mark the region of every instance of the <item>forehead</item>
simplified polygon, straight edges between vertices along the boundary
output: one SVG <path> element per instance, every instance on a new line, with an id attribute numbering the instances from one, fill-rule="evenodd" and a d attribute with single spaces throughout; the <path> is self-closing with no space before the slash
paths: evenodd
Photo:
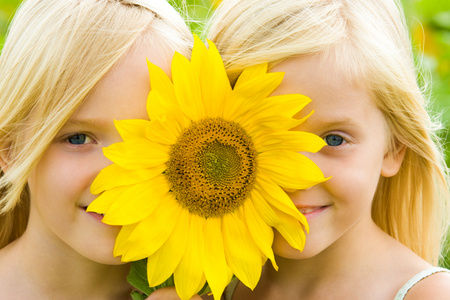
<path id="1" fill-rule="evenodd" d="M 103 76 L 87 98 L 77 111 L 72 117 L 72 119 L 88 119 L 103 118 L 119 120 L 124 119 L 144 119 L 148 118 L 146 111 L 146 102 L 150 87 L 149 75 L 147 65 L 147 59 L 161 68 L 169 75 L 170 69 L 170 64 L 173 53 L 168 53 L 144 43 L 140 43 L 132 48 Z"/>
<path id="2" fill-rule="evenodd" d="M 308 122 L 349 122 L 357 125 L 362 124 L 370 120 L 374 121 L 374 126 L 384 121 L 384 117 L 374 102 L 371 93 L 351 74 L 347 74 L 341 63 L 337 63 L 331 57 L 320 54 L 315 55 L 307 55 L 290 58 L 280 63 L 272 68 L 271 72 L 284 72 L 285 76 L 282 82 L 272 95 L 299 93 L 308 96 L 313 101 L 299 114 L 299 118 L 305 116 L 314 110 L 314 113 Z"/>

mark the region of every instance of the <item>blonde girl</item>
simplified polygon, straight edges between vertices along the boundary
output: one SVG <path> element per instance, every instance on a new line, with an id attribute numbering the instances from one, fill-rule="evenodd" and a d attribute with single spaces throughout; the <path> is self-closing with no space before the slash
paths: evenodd
<path id="1" fill-rule="evenodd" d="M 450 275 L 447 270 L 431 267 L 437 265 L 449 223 L 449 188 L 447 184 L 447 172 L 436 134 L 439 125 L 427 113 L 427 100 L 417 82 L 417 76 L 401 4 L 391 0 L 223 0 L 212 20 L 208 35 L 221 53 L 233 82 L 246 66 L 267 62 L 272 72 L 285 72 L 284 81 L 274 93 L 299 93 L 308 95 L 312 100 L 305 110 L 314 114 L 298 128 L 320 134 L 328 144 L 318 153 L 310 156 L 331 180 L 307 190 L 287 191 L 298 208 L 309 219 L 310 229 L 304 252 L 299 253 L 290 248 L 283 239 L 276 235 L 273 241 L 280 272 L 275 272 L 270 265 L 265 267 L 260 282 L 253 292 L 238 283 L 228 288 L 227 299 L 450 299 Z"/>
<path id="2" fill-rule="evenodd" d="M 130 299 L 130 287 L 126 281 L 129 266 L 111 255 L 118 228 L 102 224 L 102 215 L 86 212 L 86 208 L 96 197 L 89 192 L 90 184 L 101 169 L 111 163 L 102 155 L 102 147 L 121 140 L 113 124 L 114 119 L 128 119 L 145 118 L 145 103 L 150 89 L 146 58 L 168 72 L 174 51 L 189 55 L 192 37 L 183 20 L 171 6 L 163 0 L 26 0 L 20 7 L 14 18 L 0 58 L 0 293 L 0 299 Z"/>

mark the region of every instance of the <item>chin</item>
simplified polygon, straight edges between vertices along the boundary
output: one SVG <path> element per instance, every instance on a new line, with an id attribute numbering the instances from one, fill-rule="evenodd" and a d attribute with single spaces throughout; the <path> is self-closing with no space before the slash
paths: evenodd
<path id="1" fill-rule="evenodd" d="M 88 256 L 87 258 L 96 263 L 106 265 L 111 265 L 111 266 L 115 265 L 119 266 L 120 265 L 125 265 L 129 263 L 121 260 L 121 257 L 112 257 L 111 254 L 108 253 L 108 255 L 101 255 L 101 254 L 94 256 L 91 255 L 90 257 Z"/>
<path id="2" fill-rule="evenodd" d="M 318 249 L 314 249 L 314 247 L 308 247 L 308 239 L 306 242 L 305 248 L 301 251 L 290 246 L 288 242 L 277 232 L 275 232 L 274 241 L 272 247 L 275 255 L 282 258 L 295 260 L 311 258 L 315 256 L 319 253 Z"/>
<path id="3" fill-rule="evenodd" d="M 303 252 L 290 246 L 288 242 L 276 231 L 275 232 L 274 239 L 272 247 L 275 255 L 276 254 L 279 258 L 280 257 L 288 259 L 299 259 L 304 258 Z"/>
<path id="4" fill-rule="evenodd" d="M 123 265 L 127 263 L 122 261 L 120 256 L 115 258 L 113 254 L 114 244 L 114 240 L 97 240 L 96 242 L 87 247 L 78 248 L 78 253 L 83 256 L 87 259 L 99 264 L 106 265 Z"/>

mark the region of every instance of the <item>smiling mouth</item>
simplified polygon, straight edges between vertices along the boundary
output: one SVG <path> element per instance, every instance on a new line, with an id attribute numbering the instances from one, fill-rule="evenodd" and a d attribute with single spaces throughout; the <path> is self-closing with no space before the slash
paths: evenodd
<path id="1" fill-rule="evenodd" d="M 323 210 L 329 206 L 318 206 L 316 207 L 297 207 L 300 212 L 304 215 L 310 214 L 316 212 Z"/>

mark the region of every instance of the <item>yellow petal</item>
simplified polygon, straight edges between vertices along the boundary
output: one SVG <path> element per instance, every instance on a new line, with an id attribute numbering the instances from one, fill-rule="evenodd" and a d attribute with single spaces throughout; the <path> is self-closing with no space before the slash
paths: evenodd
<path id="1" fill-rule="evenodd" d="M 162 69 L 147 60 L 147 63 L 149 71 L 151 90 L 148 97 L 147 104 L 147 110 L 150 120 L 156 119 L 164 115 L 167 110 L 173 107 L 176 107 L 176 99 L 174 87 L 169 77 L 165 73 Z"/>
<path id="2" fill-rule="evenodd" d="M 172 100 L 167 100 L 168 97 L 162 92 L 158 90 L 153 90 L 149 93 L 146 106 L 147 108 L 147 112 L 149 116 L 150 120 L 157 120 L 165 117 L 166 113 L 173 110 L 177 109 L 178 107 L 176 103 L 176 99 Z"/>
<path id="3" fill-rule="evenodd" d="M 327 180 L 317 165 L 307 157 L 301 154 L 283 150 L 278 150 L 276 151 L 267 151 L 258 155 L 258 166 L 261 172 L 268 175 L 275 183 L 283 187 L 291 189 L 305 189 Z"/>
<path id="4" fill-rule="evenodd" d="M 213 43 L 209 42 L 209 49 L 206 48 L 201 40 L 197 37 L 195 37 L 194 47 L 191 61 L 194 69 L 198 71 L 200 82 L 199 80 L 206 113 L 208 117 L 217 117 L 221 116 L 223 106 L 228 97 L 228 96 L 231 91 L 231 87 L 224 67 L 223 62 L 217 49 Z"/>
<path id="5" fill-rule="evenodd" d="M 148 281 L 150 286 L 156 286 L 162 283 L 173 274 L 181 259 L 184 254 L 188 240 L 189 230 L 189 212 L 183 208 L 173 232 L 159 250 L 149 257 L 147 263 L 147 271 Z"/>
<path id="6" fill-rule="evenodd" d="M 197 71 L 199 76 L 200 74 L 201 76 L 202 71 L 205 66 L 207 60 L 209 60 L 208 53 L 206 46 L 196 34 L 194 34 L 194 44 L 191 55 L 191 62 L 193 69 Z"/>
<path id="7" fill-rule="evenodd" d="M 170 118 L 152 120 L 150 126 L 147 127 L 146 136 L 150 141 L 159 143 L 169 145 L 175 144 L 182 130 L 182 126 L 178 123 L 176 118 L 172 118 L 168 117 Z"/>
<path id="8" fill-rule="evenodd" d="M 148 180 L 162 173 L 166 169 L 165 165 L 161 165 L 153 168 L 133 170 L 128 170 L 121 167 L 115 164 L 111 164 L 100 171 L 99 175 L 95 178 L 91 186 L 91 194 L 98 194 L 102 192 L 116 187 L 130 185 L 140 183 L 144 181 Z"/>
<path id="9" fill-rule="evenodd" d="M 129 120 L 114 120 L 114 123 L 116 128 L 124 141 L 128 141 L 133 140 L 137 138 L 145 138 L 146 127 L 151 123 L 147 120 L 133 119 Z"/>
<path id="10" fill-rule="evenodd" d="M 190 120 L 196 121 L 204 117 L 205 113 L 198 76 L 196 70 L 194 70 L 190 62 L 185 57 L 178 53 L 175 53 L 172 65 L 172 76 L 174 84 L 176 98 L 181 109 Z"/>
<path id="11" fill-rule="evenodd" d="M 253 103 L 258 102 L 267 97 L 281 82 L 283 77 L 283 73 L 269 73 L 262 77 L 255 78 L 235 87 L 231 93 L 226 105 L 224 108 L 224 118 L 238 122 L 240 119 L 247 111 L 243 108 L 249 105 L 249 103 Z"/>
<path id="12" fill-rule="evenodd" d="M 294 130 L 312 115 L 315 111 L 311 111 L 308 115 L 300 119 L 292 118 L 287 118 L 277 115 L 268 116 L 264 118 L 260 117 L 261 118 L 249 119 L 247 120 L 248 122 L 244 124 L 242 122 L 241 125 L 246 127 L 247 132 L 252 136 L 262 135 L 261 134 L 262 129 L 271 130 Z"/>
<path id="13" fill-rule="evenodd" d="M 182 300 L 187 300 L 189 299 L 199 292 L 204 283 L 204 275 L 203 270 L 204 262 L 202 258 L 203 247 L 205 243 L 204 238 L 204 225 L 205 219 L 192 213 L 189 227 L 189 242 L 187 245 L 185 253 L 174 273 L 175 288 L 179 296 Z"/>
<path id="14" fill-rule="evenodd" d="M 210 113 L 213 117 L 219 114 L 222 115 L 223 106 L 226 102 L 232 89 L 222 60 L 219 52 L 215 45 L 209 39 L 208 42 L 209 48 L 208 50 L 210 59 L 208 63 L 210 70 L 211 77 L 208 79 L 212 81 L 207 85 L 209 93 L 209 98 L 212 105 Z"/>
<path id="15" fill-rule="evenodd" d="M 265 104 L 265 109 L 277 109 L 277 114 L 288 117 L 293 117 L 308 104 L 312 101 L 310 98 L 304 95 L 300 94 L 287 94 L 281 95 L 271 96 L 266 99 Z"/>
<path id="16" fill-rule="evenodd" d="M 258 213 L 264 221 L 264 222 L 273 227 L 274 227 L 281 223 L 281 221 L 277 214 L 274 212 L 273 208 L 269 205 L 267 201 L 260 193 L 260 192 L 255 189 L 254 188 L 251 192 L 251 196 L 250 198 L 253 204 L 253 205 Z"/>
<path id="17" fill-rule="evenodd" d="M 149 72 L 150 82 L 151 89 L 165 92 L 168 96 L 172 95 L 173 97 L 169 98 L 168 100 L 172 99 L 174 100 L 175 99 L 175 95 L 174 88 L 172 82 L 165 72 L 158 66 L 154 64 L 147 59 L 147 64 Z"/>
<path id="18" fill-rule="evenodd" d="M 261 217 L 257 212 L 252 202 L 253 201 L 246 201 L 243 208 L 244 210 L 245 220 L 248 227 L 250 233 L 253 239 L 258 247 L 264 255 L 270 259 L 275 270 L 278 270 L 278 266 L 277 266 L 272 248 L 272 246 L 274 235 L 273 230 Z"/>
<path id="19" fill-rule="evenodd" d="M 269 97 L 257 102 L 248 102 L 247 105 L 242 107 L 241 110 L 245 112 L 240 118 L 235 120 L 247 128 L 250 126 L 261 125 L 262 120 L 266 120 L 264 127 L 277 128 L 287 130 L 293 128 L 292 124 L 292 120 L 297 120 L 293 125 L 297 126 L 301 124 L 310 116 L 300 119 L 292 118 L 311 101 L 311 99 L 301 94 L 292 94 L 288 95 L 282 95 Z M 274 123 L 275 126 L 270 126 L 266 123 Z M 285 125 L 292 126 L 292 127 L 288 127 Z M 276 119 L 278 119 L 278 124 L 276 120 Z"/>
<path id="20" fill-rule="evenodd" d="M 232 277 L 232 273 L 227 264 L 225 256 L 222 232 L 221 229 L 222 222 L 221 218 L 207 218 L 205 225 L 204 236 L 206 243 L 205 242 L 204 265 L 205 276 L 214 296 L 215 300 L 219 300 L 225 288 L 229 283 Z"/>
<path id="21" fill-rule="evenodd" d="M 239 88 L 240 86 L 244 85 L 249 81 L 262 76 L 266 75 L 267 71 L 268 64 L 266 63 L 262 63 L 245 68 L 241 74 L 239 76 L 238 80 L 236 81 L 235 88 Z"/>
<path id="22" fill-rule="evenodd" d="M 106 213 L 117 198 L 118 197 L 129 187 L 127 186 L 123 187 L 119 187 L 110 189 L 104 192 L 99 196 L 88 206 L 86 211 L 89 212 L 95 212 L 101 214 L 102 214 Z"/>
<path id="23" fill-rule="evenodd" d="M 114 255 L 115 257 L 123 255 L 124 251 L 124 248 L 128 241 L 130 235 L 133 231 L 137 225 L 138 224 L 130 224 L 132 225 L 128 225 L 122 226 L 122 227 L 116 239 L 116 242 L 114 248 Z"/>
<path id="24" fill-rule="evenodd" d="M 305 233 L 301 223 L 297 220 L 291 216 L 275 209 L 274 210 L 282 222 L 275 227 L 280 233 L 283 237 L 290 245 L 292 247 L 299 250 L 303 250 L 305 243 Z"/>
<path id="25" fill-rule="evenodd" d="M 149 216 L 163 200 L 170 189 L 167 181 L 164 175 L 161 175 L 153 179 L 137 184 L 131 186 L 122 193 L 113 203 L 103 218 L 103 222 L 110 225 L 126 225 L 138 222 Z"/>
<path id="26" fill-rule="evenodd" d="M 284 118 L 278 115 L 271 115 L 273 116 L 268 116 L 264 118 L 254 119 L 250 119 L 248 123 L 244 124 L 241 123 L 246 129 L 250 136 L 254 136 L 261 132 L 261 131 L 265 129 L 274 130 L 288 130 L 298 126 L 304 121 L 300 120 L 291 118 Z"/>
<path id="27" fill-rule="evenodd" d="M 262 267 L 261 252 L 251 237 L 251 235 L 243 221 L 235 213 L 231 213 L 223 216 L 223 228 L 222 228 L 224 240 L 226 258 L 229 266 L 232 271 L 239 279 L 243 283 L 248 287 L 253 290 L 260 278 Z"/>
<path id="28" fill-rule="evenodd" d="M 317 135 L 311 133 L 300 131 L 276 131 L 278 132 L 268 133 L 254 138 L 255 146 L 258 152 L 263 152 L 275 150 L 286 150 L 298 152 L 310 152 L 314 153 L 319 151 L 322 147 L 326 145 L 325 141 Z"/>
<path id="29" fill-rule="evenodd" d="M 168 153 L 170 148 L 166 145 L 162 145 L 157 143 L 151 142 L 145 139 L 140 139 L 132 141 L 116 143 L 109 146 L 103 149 L 104 155 L 109 159 L 121 167 L 129 170 L 151 168 L 158 167 L 166 162 L 169 157 Z"/>
<path id="30" fill-rule="evenodd" d="M 154 253 L 165 243 L 172 232 L 180 215 L 182 209 L 170 193 L 161 203 L 155 211 L 145 219 L 139 222 L 134 230 L 130 235 L 127 243 L 124 247 L 122 258 L 123 261 L 136 261 L 148 257 Z"/>
<path id="31" fill-rule="evenodd" d="M 267 178 L 261 173 L 256 180 L 255 189 L 260 192 L 263 197 L 273 206 L 279 210 L 294 217 L 307 227 L 307 220 L 305 216 L 299 212 L 288 195 L 276 184 Z"/>
<path id="32" fill-rule="evenodd" d="M 283 118 L 292 118 L 309 103 L 312 102 L 310 98 L 304 95 L 298 94 L 289 94 L 285 95 L 281 95 L 268 97 L 256 103 L 248 103 L 248 106 L 242 109 L 249 111 L 242 117 L 246 119 L 260 118 L 264 118 L 268 116 L 279 116 Z"/>

